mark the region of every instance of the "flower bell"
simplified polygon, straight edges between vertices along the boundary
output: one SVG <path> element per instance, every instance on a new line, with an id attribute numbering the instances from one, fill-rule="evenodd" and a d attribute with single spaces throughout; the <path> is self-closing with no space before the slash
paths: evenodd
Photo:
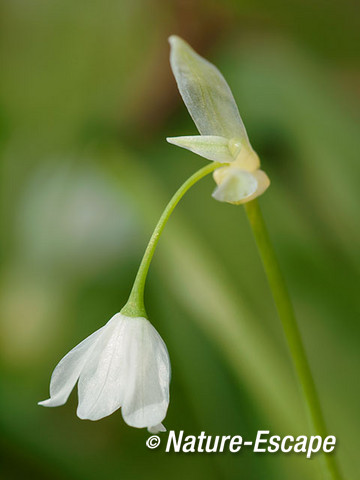
<path id="1" fill-rule="evenodd" d="M 98 420 L 111 414 L 121 407 L 124 420 L 128 425 L 139 428 L 147 427 L 150 432 L 155 433 L 166 430 L 161 422 L 165 418 L 169 402 L 170 362 L 166 345 L 152 324 L 145 317 L 130 317 L 117 313 L 101 328 L 85 339 L 68 353 L 55 368 L 50 381 L 50 398 L 38 404 L 44 406 L 53 407 L 64 405 L 78 380 L 78 401 L 77 416 L 82 419 Z"/>
<path id="2" fill-rule="evenodd" d="M 200 56 L 183 40 L 175 35 L 169 38 L 171 48 L 170 63 L 182 98 L 201 135 L 197 136 L 184 136 L 167 138 L 168 142 L 189 150 L 207 159 L 226 164 L 214 172 L 213 176 L 217 186 L 213 193 L 213 197 L 220 201 L 238 204 L 247 202 L 262 194 L 270 186 L 270 181 L 266 174 L 260 168 L 259 158 L 251 146 L 237 107 L 229 86 L 220 72 L 215 66 Z"/>

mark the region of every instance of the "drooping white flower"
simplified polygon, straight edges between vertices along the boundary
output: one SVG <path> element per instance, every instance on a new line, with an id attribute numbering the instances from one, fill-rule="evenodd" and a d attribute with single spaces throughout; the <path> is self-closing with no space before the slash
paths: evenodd
<path id="1" fill-rule="evenodd" d="M 108 323 L 81 342 L 62 359 L 53 371 L 50 384 L 50 398 L 38 404 L 53 407 L 64 405 L 78 380 L 78 401 L 77 416 L 82 419 L 98 420 L 111 414 L 121 407 L 124 420 L 128 425 L 139 428 L 147 427 L 152 433 L 166 430 L 161 422 L 165 418 L 169 402 L 170 362 L 166 345 L 152 324 L 144 317 L 129 317 L 117 312 Z"/>
<path id="2" fill-rule="evenodd" d="M 201 135 L 167 138 L 168 142 L 189 150 L 210 160 L 226 164 L 230 164 L 216 170 L 213 175 L 217 186 L 213 193 L 213 197 L 220 201 L 238 204 L 247 202 L 262 194 L 270 186 L 270 181 L 266 174 L 260 168 L 259 158 L 250 143 L 236 104 L 228 84 L 218 69 L 212 64 L 199 55 L 183 40 L 175 35 L 169 38 L 171 48 L 170 63 L 181 95 L 188 110 Z"/>

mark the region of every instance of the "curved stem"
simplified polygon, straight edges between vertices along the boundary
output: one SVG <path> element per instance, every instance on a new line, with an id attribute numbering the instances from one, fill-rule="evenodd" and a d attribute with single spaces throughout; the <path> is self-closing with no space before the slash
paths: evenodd
<path id="1" fill-rule="evenodd" d="M 306 355 L 301 336 L 296 320 L 290 297 L 273 248 L 257 200 L 253 200 L 245 205 L 245 209 L 254 234 L 257 245 L 282 325 L 298 378 L 303 392 L 311 427 L 311 433 L 322 436 L 323 441 L 328 434 L 326 426 L 315 384 Z M 324 478 L 341 480 L 341 475 L 333 453 L 323 455 Z"/>
<path id="2" fill-rule="evenodd" d="M 137 273 L 128 301 L 121 311 L 122 314 L 132 317 L 147 316 L 144 304 L 144 291 L 146 279 L 150 264 L 156 247 L 162 232 L 171 214 L 176 206 L 184 195 L 195 183 L 218 168 L 225 165 L 218 162 L 213 162 L 200 169 L 187 179 L 170 200 L 162 214 L 149 241 Z"/>

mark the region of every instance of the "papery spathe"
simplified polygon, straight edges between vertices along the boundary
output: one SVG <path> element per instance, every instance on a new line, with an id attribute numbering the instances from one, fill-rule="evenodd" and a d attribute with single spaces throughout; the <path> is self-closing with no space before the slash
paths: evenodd
<path id="1" fill-rule="evenodd" d="M 213 193 L 213 197 L 218 200 L 236 204 L 247 202 L 260 195 L 268 188 L 270 182 L 266 174 L 260 169 L 260 160 L 251 145 L 230 88 L 221 73 L 215 66 L 199 55 L 183 40 L 175 35 L 169 38 L 171 48 L 170 63 L 181 95 L 187 108 L 201 135 L 166 138 L 168 142 L 189 150 L 210 160 L 231 165 L 214 171 L 214 178 L 218 186 Z"/>
<path id="2" fill-rule="evenodd" d="M 109 415 L 121 407 L 124 420 L 128 425 L 139 428 L 147 427 L 153 433 L 165 430 L 161 423 L 165 417 L 169 402 L 170 362 L 166 345 L 152 324 L 144 317 L 129 317 L 117 312 L 107 324 L 95 332 L 70 351 L 57 365 L 51 377 L 49 399 L 38 403 L 44 406 L 53 407 L 63 405 L 67 400 L 77 381 L 79 401 L 77 412 L 78 417 L 82 419 L 98 420 Z"/>

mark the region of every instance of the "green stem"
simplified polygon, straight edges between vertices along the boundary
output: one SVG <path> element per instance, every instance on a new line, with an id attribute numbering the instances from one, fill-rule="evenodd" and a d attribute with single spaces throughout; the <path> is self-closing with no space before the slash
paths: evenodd
<path id="1" fill-rule="evenodd" d="M 266 227 L 258 202 L 255 200 L 245 204 L 245 209 L 255 237 L 258 248 L 282 325 L 300 384 L 303 392 L 311 427 L 311 434 L 320 435 L 323 439 L 328 435 L 326 426 L 315 384 L 306 355 L 301 336 L 296 320 L 290 297 L 273 248 Z M 326 454 L 321 456 L 323 457 L 324 478 L 340 480 L 342 479 L 334 454 Z"/>
<path id="2" fill-rule="evenodd" d="M 122 314 L 132 317 L 147 316 L 144 304 L 144 291 L 146 279 L 150 264 L 156 247 L 162 232 L 171 214 L 176 206 L 187 191 L 196 183 L 201 179 L 212 172 L 216 169 L 225 165 L 221 163 L 213 162 L 200 169 L 187 179 L 170 200 L 162 214 L 156 226 L 148 244 L 137 273 L 128 301 L 121 311 Z"/>

